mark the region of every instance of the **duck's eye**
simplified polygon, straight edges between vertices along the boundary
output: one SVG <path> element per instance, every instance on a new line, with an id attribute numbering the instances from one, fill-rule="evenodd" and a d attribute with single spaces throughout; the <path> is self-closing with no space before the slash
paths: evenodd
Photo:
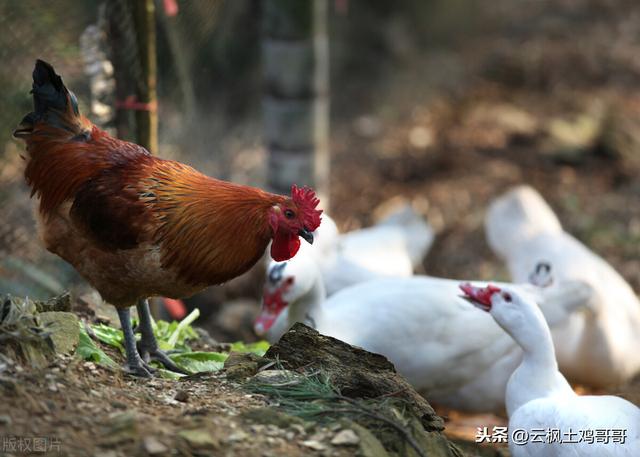
<path id="1" fill-rule="evenodd" d="M 506 292 L 504 294 L 503 292 L 503 297 L 506 302 L 512 302 L 512 298 L 510 294 Z"/>
<path id="2" fill-rule="evenodd" d="M 284 212 L 285 217 L 288 219 L 292 219 L 296 216 L 295 215 L 294 211 L 290 210 L 291 209 L 286 209 Z"/>

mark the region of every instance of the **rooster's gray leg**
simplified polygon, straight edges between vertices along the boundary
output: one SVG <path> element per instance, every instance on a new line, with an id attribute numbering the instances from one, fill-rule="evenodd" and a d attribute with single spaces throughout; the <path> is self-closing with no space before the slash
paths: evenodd
<path id="1" fill-rule="evenodd" d="M 152 326 L 148 300 L 144 299 L 138 302 L 137 306 L 139 321 L 139 329 L 141 333 L 141 339 L 138 344 L 138 348 L 141 358 L 147 363 L 151 360 L 157 361 L 169 370 L 180 373 L 187 374 L 182 370 L 162 351 L 158 347 L 157 341 L 154 335 Z"/>
<path id="2" fill-rule="evenodd" d="M 120 320 L 125 342 L 125 347 L 127 362 L 126 371 L 133 375 L 143 377 L 151 377 L 151 373 L 146 365 L 141 358 L 137 350 L 135 336 L 132 329 L 130 317 L 130 309 L 128 308 L 117 308 L 118 315 Z"/>

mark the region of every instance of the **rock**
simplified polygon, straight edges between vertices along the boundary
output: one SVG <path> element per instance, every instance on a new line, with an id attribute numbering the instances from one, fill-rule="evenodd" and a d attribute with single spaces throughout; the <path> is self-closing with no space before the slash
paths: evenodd
<path id="1" fill-rule="evenodd" d="M 326 449 L 328 447 L 322 443 L 318 441 L 314 440 L 307 440 L 301 442 L 302 445 L 311 449 L 313 449 L 318 451 L 322 451 Z"/>
<path id="2" fill-rule="evenodd" d="M 253 353 L 242 353 L 232 352 L 225 362 L 224 368 L 228 380 L 241 380 L 254 375 L 257 373 L 259 366 L 259 362 L 263 361 L 263 358 Z"/>
<path id="3" fill-rule="evenodd" d="M 265 353 L 265 358 L 279 360 L 286 369 L 306 368 L 311 369 L 322 369 L 334 386 L 345 396 L 355 398 L 377 398 L 392 394 L 396 398 L 404 401 L 413 414 L 420 418 L 427 431 L 443 431 L 444 423 L 425 399 L 415 391 L 405 379 L 397 373 L 393 365 L 384 356 L 368 352 L 361 348 L 352 346 L 334 338 L 322 335 L 313 329 L 301 323 L 297 323 L 275 344 Z"/>
<path id="4" fill-rule="evenodd" d="M 304 377 L 300 374 L 290 370 L 264 370 L 266 371 L 259 372 L 253 376 L 252 380 L 259 383 L 264 384 L 274 385 L 291 382 L 293 382 Z"/>
<path id="5" fill-rule="evenodd" d="M 293 430 L 296 433 L 302 436 L 304 436 L 306 433 L 305 427 L 300 423 L 295 424 L 294 422 L 294 424 L 290 424 L 289 428 Z"/>
<path id="6" fill-rule="evenodd" d="M 203 429 L 183 430 L 177 434 L 186 441 L 192 448 L 197 449 L 216 449 L 219 447 L 219 443 L 211 434 L 208 430 L 201 428 Z"/>
<path id="7" fill-rule="evenodd" d="M 472 107 L 464 112 L 462 120 L 461 131 L 455 135 L 455 141 L 459 144 L 471 144 L 482 149 L 499 149 L 507 147 L 515 142 L 526 143 L 533 141 L 541 128 L 536 117 L 515 105 L 506 103 L 474 103 Z"/>
<path id="8" fill-rule="evenodd" d="M 68 312 L 72 310 L 71 301 L 71 297 L 69 292 L 65 292 L 60 295 L 52 298 L 46 301 L 36 301 L 35 303 L 37 311 L 41 313 L 48 312 Z"/>
<path id="9" fill-rule="evenodd" d="M 0 297 L 0 325 L 4 336 L 3 343 L 0 347 L 8 359 L 21 362 L 27 362 L 32 368 L 42 368 L 48 365 L 55 354 L 52 341 L 47 331 L 36 318 L 36 304 L 28 298 L 15 297 L 7 294 Z M 16 369 L 20 366 L 16 364 Z"/>
<path id="10" fill-rule="evenodd" d="M 546 145 L 542 148 L 542 152 L 550 156 L 557 161 L 562 163 L 577 164 L 584 160 L 586 156 L 596 148 L 601 138 L 604 124 L 602 110 L 598 108 L 594 108 L 590 112 L 586 112 L 570 119 L 564 118 L 553 118 L 548 121 L 547 126 L 547 130 L 548 140 Z"/>
<path id="11" fill-rule="evenodd" d="M 40 313 L 38 317 L 43 325 L 50 332 L 50 337 L 53 342 L 56 353 L 65 354 L 70 354 L 74 352 L 79 340 L 79 322 L 77 317 L 74 313 L 66 312 L 51 311 Z"/>
<path id="12" fill-rule="evenodd" d="M 117 400 L 113 400 L 112 402 L 111 400 L 111 405 L 113 408 L 120 409 L 124 410 L 128 408 L 128 405 L 125 403 L 121 401 Z"/>
<path id="13" fill-rule="evenodd" d="M 355 445 L 359 444 L 360 440 L 357 434 L 353 430 L 349 429 L 344 429 L 337 433 L 331 441 L 331 444 L 338 446 L 342 445 L 346 446 L 351 445 Z"/>
<path id="14" fill-rule="evenodd" d="M 188 391 L 184 390 L 178 390 L 173 398 L 177 401 L 186 403 L 189 399 L 189 395 Z"/>
<path id="15" fill-rule="evenodd" d="M 227 439 L 230 442 L 238 442 L 246 440 L 249 436 L 247 433 L 241 430 L 238 430 L 230 435 Z"/>
<path id="16" fill-rule="evenodd" d="M 243 380 L 253 375 L 257 370 L 257 365 L 249 364 L 244 364 L 242 365 L 236 365 L 231 367 L 225 371 L 228 380 L 235 381 Z"/>
<path id="17" fill-rule="evenodd" d="M 433 130 L 427 127 L 423 126 L 415 126 L 410 130 L 409 135 L 409 141 L 412 146 L 418 149 L 424 149 L 429 147 L 433 145 L 435 140 L 435 136 Z"/>
<path id="18" fill-rule="evenodd" d="M 226 369 L 236 365 L 243 364 L 250 362 L 258 365 L 266 363 L 263 357 L 260 356 L 251 352 L 231 352 L 225 362 L 224 367 Z"/>
<path id="19" fill-rule="evenodd" d="M 7 426 L 12 424 L 12 420 L 10 416 L 5 414 L 1 415 L 0 416 L 0 425 L 5 425 Z"/>
<path id="20" fill-rule="evenodd" d="M 166 446 L 155 437 L 153 436 L 148 436 L 143 439 L 143 446 L 145 451 L 150 455 L 157 455 L 167 453 L 169 450 L 167 446 Z"/>

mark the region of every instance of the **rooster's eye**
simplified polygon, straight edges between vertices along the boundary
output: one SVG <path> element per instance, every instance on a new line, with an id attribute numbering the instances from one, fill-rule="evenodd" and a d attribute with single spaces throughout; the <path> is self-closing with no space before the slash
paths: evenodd
<path id="1" fill-rule="evenodd" d="M 292 210 L 288 209 L 284 211 L 284 214 L 287 219 L 293 219 L 295 217 L 295 213 Z"/>
<path id="2" fill-rule="evenodd" d="M 510 294 L 505 292 L 503 295 L 504 300 L 507 302 L 512 302 L 512 298 Z"/>

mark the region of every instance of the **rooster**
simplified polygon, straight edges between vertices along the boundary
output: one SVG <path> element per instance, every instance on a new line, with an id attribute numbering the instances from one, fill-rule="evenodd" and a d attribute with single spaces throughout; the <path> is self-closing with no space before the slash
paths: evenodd
<path id="1" fill-rule="evenodd" d="M 222 283 L 244 273 L 256 263 L 271 241 L 270 256 L 279 261 L 290 259 L 299 249 L 301 237 L 310 243 L 314 242 L 312 233 L 320 224 L 319 200 L 311 189 L 292 186 L 290 198 L 258 189 L 210 178 L 183 163 L 156 158 L 141 146 L 111 137 L 80 114 L 76 97 L 66 86 L 50 64 L 37 59 L 33 75 L 33 91 L 34 111 L 26 115 L 13 134 L 26 142 L 25 180 L 39 201 L 37 216 L 39 233 L 47 249 L 70 263 L 92 285 L 99 291 L 103 299 L 117 308 L 125 340 L 127 371 L 137 376 L 150 377 L 153 371 L 148 362 L 155 359 L 170 370 L 181 371 L 159 348 L 153 333 L 147 298 L 158 295 L 174 298 L 189 296 L 208 286 Z M 135 305 L 138 311 L 141 340 L 137 346 L 130 319 L 130 307 Z"/>

